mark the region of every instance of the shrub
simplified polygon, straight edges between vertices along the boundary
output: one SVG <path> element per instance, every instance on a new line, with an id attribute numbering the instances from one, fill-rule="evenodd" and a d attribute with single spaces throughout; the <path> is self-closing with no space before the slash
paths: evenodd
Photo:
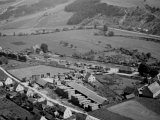
<path id="1" fill-rule="evenodd" d="M 111 37 L 112 36 L 114 36 L 114 32 L 113 31 L 109 31 L 107 35 Z"/>

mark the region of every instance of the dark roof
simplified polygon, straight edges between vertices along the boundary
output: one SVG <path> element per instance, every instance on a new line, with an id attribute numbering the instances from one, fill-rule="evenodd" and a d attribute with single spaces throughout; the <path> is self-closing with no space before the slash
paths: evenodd
<path id="1" fill-rule="evenodd" d="M 87 72 L 86 76 L 85 77 L 85 81 L 88 81 L 89 76 L 90 78 L 91 73 Z"/>
<path id="2" fill-rule="evenodd" d="M 37 84 L 44 87 L 48 82 L 42 79 L 38 79 L 36 82 Z"/>
<path id="3" fill-rule="evenodd" d="M 127 66 L 122 66 L 118 69 L 121 71 L 131 71 L 132 73 L 132 68 Z"/>
<path id="4" fill-rule="evenodd" d="M 94 101 L 95 102 L 99 103 L 97 104 L 103 104 L 106 100 L 107 102 L 107 99 L 98 95 L 96 92 L 94 92 L 87 88 L 75 82 L 70 82 L 68 85 L 78 91 L 86 96 L 90 99 Z"/>

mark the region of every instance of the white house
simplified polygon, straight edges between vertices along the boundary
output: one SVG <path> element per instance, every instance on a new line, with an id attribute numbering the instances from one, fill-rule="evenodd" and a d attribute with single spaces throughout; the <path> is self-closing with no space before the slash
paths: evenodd
<path id="1" fill-rule="evenodd" d="M 39 119 L 42 120 L 48 120 L 43 116 Z"/>
<path id="2" fill-rule="evenodd" d="M 54 104 L 52 102 L 48 101 L 47 102 L 47 106 L 54 106 Z"/>
<path id="3" fill-rule="evenodd" d="M 28 89 L 27 94 L 25 94 L 29 97 L 33 97 L 34 93 L 31 89 Z"/>
<path id="4" fill-rule="evenodd" d="M 68 108 L 66 108 L 65 112 L 64 110 L 63 118 L 66 119 L 71 117 L 72 115 L 72 111 Z"/>
<path id="5" fill-rule="evenodd" d="M 4 84 L 7 85 L 12 85 L 13 84 L 13 80 L 12 79 L 8 77 L 5 82 Z"/>
<path id="6" fill-rule="evenodd" d="M 16 89 L 16 92 L 23 92 L 24 91 L 24 87 L 23 86 L 19 84 Z"/>
<path id="7" fill-rule="evenodd" d="M 85 77 L 85 79 L 86 81 L 91 83 L 96 82 L 96 80 L 95 76 L 92 75 L 94 74 L 88 73 L 87 73 Z"/>
<path id="8" fill-rule="evenodd" d="M 3 82 L 0 81 L 0 87 L 3 87 L 4 86 Z"/>

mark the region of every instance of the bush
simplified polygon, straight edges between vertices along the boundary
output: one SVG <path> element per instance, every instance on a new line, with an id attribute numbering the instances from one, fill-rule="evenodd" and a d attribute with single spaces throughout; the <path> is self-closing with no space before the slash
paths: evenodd
<path id="1" fill-rule="evenodd" d="M 107 36 L 111 36 L 109 37 L 114 36 L 114 32 L 113 31 L 109 31 L 107 35 Z"/>
<path id="2" fill-rule="evenodd" d="M 3 64 L 8 64 L 8 59 L 6 57 L 2 56 L 1 58 L 0 56 L 0 63 Z"/>
<path id="3" fill-rule="evenodd" d="M 48 52 L 48 45 L 44 43 L 42 43 L 40 47 L 43 52 L 46 53 Z"/>

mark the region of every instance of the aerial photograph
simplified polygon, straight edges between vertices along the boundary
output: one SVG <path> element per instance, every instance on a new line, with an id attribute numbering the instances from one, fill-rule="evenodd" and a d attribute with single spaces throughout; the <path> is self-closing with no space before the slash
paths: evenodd
<path id="1" fill-rule="evenodd" d="M 0 120 L 160 120 L 160 0 L 0 0 Z"/>

